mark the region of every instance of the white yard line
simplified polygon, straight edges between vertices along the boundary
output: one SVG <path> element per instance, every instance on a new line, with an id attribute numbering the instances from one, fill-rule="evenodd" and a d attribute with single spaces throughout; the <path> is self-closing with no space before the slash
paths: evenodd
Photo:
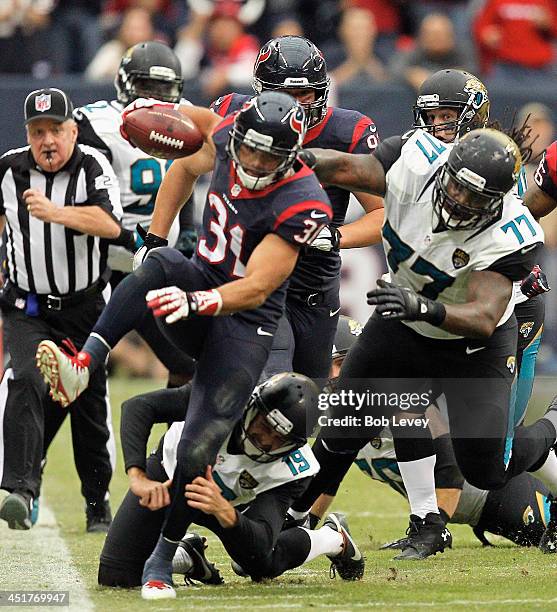
<path id="1" fill-rule="evenodd" d="M 29 531 L 9 530 L 5 521 L 0 521 L 0 565 L 2 576 L 1 590 L 6 591 L 38 590 L 53 591 L 70 591 L 70 605 L 60 609 L 87 612 L 95 610 L 93 603 L 89 597 L 82 578 L 74 566 L 70 553 L 60 533 L 54 514 L 46 505 L 42 496 L 38 523 Z M 32 609 L 26 606 L 26 610 Z"/>

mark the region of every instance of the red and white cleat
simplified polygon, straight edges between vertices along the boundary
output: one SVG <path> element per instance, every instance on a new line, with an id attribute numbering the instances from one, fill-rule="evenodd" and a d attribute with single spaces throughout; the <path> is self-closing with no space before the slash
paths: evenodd
<path id="1" fill-rule="evenodd" d="M 147 600 L 170 599 L 176 598 L 176 592 L 172 585 L 158 580 L 150 580 L 142 586 L 141 593 L 141 597 Z"/>
<path id="2" fill-rule="evenodd" d="M 79 352 L 70 340 L 64 340 L 63 343 L 69 351 L 57 346 L 52 340 L 44 340 L 39 343 L 36 355 L 36 364 L 44 379 L 50 388 L 50 396 L 55 401 L 66 407 L 70 404 L 88 387 L 89 379 L 89 367 L 90 357 L 87 353 Z"/>

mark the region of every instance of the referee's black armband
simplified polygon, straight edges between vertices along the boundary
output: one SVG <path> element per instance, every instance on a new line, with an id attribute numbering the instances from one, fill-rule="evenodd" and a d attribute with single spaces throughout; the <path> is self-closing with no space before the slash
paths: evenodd
<path id="1" fill-rule="evenodd" d="M 120 234 L 117 238 L 110 240 L 110 244 L 117 246 L 121 246 L 132 252 L 135 251 L 135 236 L 133 231 L 122 228 Z"/>

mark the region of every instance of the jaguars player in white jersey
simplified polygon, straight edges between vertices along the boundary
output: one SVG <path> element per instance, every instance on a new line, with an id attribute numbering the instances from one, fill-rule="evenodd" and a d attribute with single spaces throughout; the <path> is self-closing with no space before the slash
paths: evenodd
<path id="1" fill-rule="evenodd" d="M 446 421 L 436 406 L 430 406 L 425 413 L 430 420 L 436 454 L 435 485 L 440 511 L 446 523 L 469 524 L 482 544 L 489 545 L 485 532 L 503 536 L 521 546 L 539 545 L 550 518 L 550 500 L 547 488 L 530 474 L 524 473 L 512 479 L 502 488 L 495 491 L 481 490 L 464 481 L 455 461 Z M 373 479 L 388 485 L 399 494 L 406 496 L 406 490 L 399 469 L 391 430 L 387 427 L 358 452 L 355 463 L 364 473 Z M 334 389 L 336 379 L 343 361 L 363 329 L 359 322 L 341 315 L 334 341 L 330 388 Z M 313 505 L 306 519 L 312 529 L 316 527 L 333 502 L 338 489 L 338 483 L 332 483 Z M 381 546 L 382 549 L 404 549 L 409 536 Z M 458 498 L 453 503 L 453 491 L 456 486 L 459 492 Z"/>
<path id="2" fill-rule="evenodd" d="M 123 56 L 114 82 L 118 99 L 110 101 L 97 101 L 75 109 L 74 115 L 79 127 L 78 142 L 97 148 L 107 156 L 119 180 L 123 211 L 121 236 L 109 247 L 109 264 L 113 271 L 111 283 L 114 288 L 126 274 L 132 271 L 133 252 L 143 243 L 136 230 L 137 225 L 147 230 L 151 222 L 155 201 L 161 182 L 172 161 L 152 157 L 130 144 L 119 132 L 122 124 L 121 113 L 124 107 L 140 97 L 155 98 L 161 101 L 190 104 L 181 98 L 183 86 L 180 61 L 171 48 L 161 42 L 149 41 L 132 46 Z M 169 379 L 170 386 L 177 386 L 184 383 L 193 373 L 193 363 L 191 359 L 175 350 L 167 351 L 167 344 L 158 330 L 153 320 L 149 319 L 144 322 L 139 332 L 170 372 Z M 178 217 L 172 225 L 168 238 L 168 244 L 175 247 L 180 231 L 180 221 Z M 192 207 L 188 206 L 184 210 L 192 211 Z"/>
<path id="3" fill-rule="evenodd" d="M 302 375 L 290 373 L 276 375 L 255 389 L 241 419 L 223 444 L 212 469 L 185 488 L 189 503 L 200 510 L 197 523 L 210 529 L 219 537 L 234 562 L 235 571 L 256 580 L 275 577 L 322 554 L 328 555 L 336 571 L 344 580 L 358 580 L 364 575 L 364 559 L 350 535 L 344 516 L 337 514 L 329 514 L 322 528 L 316 531 L 298 528 L 280 532 L 291 501 L 301 493 L 320 467 L 307 443 L 306 430 L 316 409 L 318 389 L 314 382 Z M 126 470 L 130 479 L 130 489 L 115 517 L 101 554 L 99 573 L 99 585 L 128 588 L 141 585 L 143 565 L 157 542 L 165 516 L 164 507 L 169 504 L 168 485 L 176 464 L 176 451 L 191 388 L 189 384 L 180 388 L 157 391 L 127 400 L 122 407 L 121 437 Z M 174 564 L 174 573 L 185 573 L 187 577 L 211 583 L 219 581 L 218 573 L 202 556 L 202 546 L 192 546 L 191 533 L 178 550 Z M 145 461 L 147 440 L 153 423 L 175 421 L 161 440 L 158 449 Z M 167 598 L 172 585 L 160 583 L 142 587 L 144 598 L 155 599 L 162 593 Z"/>
<path id="4" fill-rule="evenodd" d="M 324 183 L 369 191 L 385 197 L 384 245 L 392 283 L 378 280 L 378 288 L 368 294 L 368 302 L 377 307 L 341 371 L 338 388 L 348 390 L 358 383 L 365 391 L 365 379 L 420 378 L 437 381 L 454 379 L 458 383 L 444 386 L 456 460 L 466 480 L 481 489 L 502 487 L 508 480 L 526 470 L 534 471 L 543 463 L 556 438 L 557 413 L 553 409 L 531 427 L 513 429 L 514 422 L 508 410 L 516 366 L 516 321 L 512 312 L 512 286 L 529 272 L 543 241 L 543 232 L 512 190 L 519 173 L 521 160 L 516 144 L 499 131 L 482 129 L 469 132 L 450 150 L 425 130 L 418 130 L 401 142 L 398 152 L 381 145 L 369 161 L 323 150 L 314 151 L 316 173 Z M 332 465 L 336 474 L 345 472 L 358 450 L 379 432 L 375 429 L 348 433 L 329 429 L 320 433 L 325 449 L 318 457 L 322 467 Z M 405 481 L 432 474 L 435 460 L 431 435 L 417 429 L 413 433 L 403 432 L 414 447 L 414 457 L 398 464 Z M 443 522 L 437 513 L 435 495 L 425 499 L 408 491 L 411 510 L 420 526 L 441 537 Z M 311 485 L 310 496 L 323 487 L 319 474 Z M 417 498 L 421 514 L 415 514 L 413 505 Z"/>

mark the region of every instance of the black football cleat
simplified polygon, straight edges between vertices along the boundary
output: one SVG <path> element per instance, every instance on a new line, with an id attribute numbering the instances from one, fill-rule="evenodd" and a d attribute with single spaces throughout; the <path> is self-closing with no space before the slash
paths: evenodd
<path id="1" fill-rule="evenodd" d="M 424 519 L 414 515 L 410 515 L 410 522 L 406 533 L 408 537 L 406 544 L 401 553 L 393 559 L 398 560 L 421 560 L 452 547 L 452 536 L 440 515 L 435 513 L 428 513 Z"/>
<path id="2" fill-rule="evenodd" d="M 31 519 L 33 499 L 27 492 L 19 491 L 14 491 L 7 496 L 3 501 L 0 507 L 0 519 L 7 521 L 9 529 L 22 530 L 29 530 L 33 524 Z"/>
<path id="3" fill-rule="evenodd" d="M 557 553 L 557 499 L 550 498 L 549 502 L 550 504 L 550 519 L 543 534 L 539 544 L 539 548 L 543 553 L 550 554 Z"/>
<path id="4" fill-rule="evenodd" d="M 388 550 L 386 549 L 403 550 L 408 544 L 408 537 L 404 537 L 394 541 L 386 543 L 380 546 L 379 550 Z"/>
<path id="5" fill-rule="evenodd" d="M 86 503 L 86 532 L 91 533 L 107 533 L 110 527 L 112 520 L 112 516 L 109 501 L 105 500 L 99 503 Z"/>
<path id="6" fill-rule="evenodd" d="M 331 578 L 335 578 L 336 572 L 344 580 L 350 581 L 361 580 L 364 574 L 365 564 L 365 560 L 358 547 L 351 536 L 345 516 L 339 513 L 331 513 L 326 518 L 323 524 L 323 528 L 327 527 L 341 534 L 343 540 L 342 551 L 336 555 L 327 555 L 331 562 Z"/>
<path id="7" fill-rule="evenodd" d="M 225 583 L 219 571 L 214 564 L 208 561 L 205 555 L 205 550 L 207 547 L 207 542 L 206 538 L 194 533 L 187 533 L 179 543 L 173 562 L 173 573 L 180 573 L 184 574 L 186 584 L 191 584 L 193 580 L 208 585 L 219 585 Z M 181 560 L 182 550 L 188 555 L 192 563 L 185 563 L 181 568 L 182 558 Z"/>

